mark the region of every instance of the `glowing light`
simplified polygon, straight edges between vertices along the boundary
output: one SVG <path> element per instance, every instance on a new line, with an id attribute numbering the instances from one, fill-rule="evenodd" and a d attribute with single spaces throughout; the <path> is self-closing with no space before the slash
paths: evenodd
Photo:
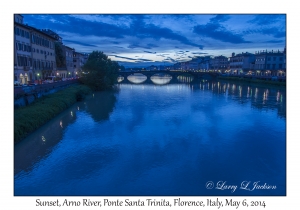
<path id="1" fill-rule="evenodd" d="M 42 141 L 45 142 L 46 140 L 44 136 L 42 136 Z"/>
<path id="2" fill-rule="evenodd" d="M 192 76 L 183 76 L 181 75 L 177 77 L 177 80 L 180 82 L 185 83 L 189 83 L 193 81 L 194 77 Z"/>
<path id="3" fill-rule="evenodd" d="M 155 84 L 162 85 L 167 84 L 171 81 L 172 77 L 173 76 L 167 75 L 162 75 L 164 76 L 158 75 L 154 75 L 150 77 L 151 81 Z"/>
<path id="4" fill-rule="evenodd" d="M 71 115 L 73 118 L 73 112 L 71 110 Z"/>
<path id="5" fill-rule="evenodd" d="M 137 84 L 139 84 L 145 82 L 147 80 L 147 76 L 144 75 L 140 73 L 136 73 L 132 75 L 130 75 L 126 78 L 131 82 Z"/>
<path id="6" fill-rule="evenodd" d="M 117 79 L 118 82 L 122 82 L 124 79 L 124 77 L 123 76 L 119 76 Z"/>
<path id="7" fill-rule="evenodd" d="M 60 123 L 61 128 L 63 128 L 63 125 L 61 120 Z"/>

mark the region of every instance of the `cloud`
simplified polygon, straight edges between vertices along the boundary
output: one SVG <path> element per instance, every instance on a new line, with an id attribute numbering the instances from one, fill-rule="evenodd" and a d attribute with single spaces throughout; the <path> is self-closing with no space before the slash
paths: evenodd
<path id="1" fill-rule="evenodd" d="M 48 21 L 43 21 L 44 25 L 44 28 L 54 28 L 57 30 L 62 31 L 66 31 L 83 35 L 93 35 L 103 37 L 124 38 L 124 35 L 129 35 L 129 33 L 126 27 L 127 26 L 119 26 L 117 25 L 100 22 L 93 21 L 89 21 L 85 19 L 77 18 L 73 16 L 69 15 L 48 15 L 47 14 L 48 18 L 52 18 L 56 20 L 56 22 L 55 23 Z"/>
<path id="2" fill-rule="evenodd" d="M 141 47 L 137 44 L 132 44 L 128 45 L 128 48 L 132 49 L 136 48 L 140 48 Z"/>
<path id="3" fill-rule="evenodd" d="M 109 55 L 112 56 L 113 56 L 117 58 L 120 58 L 133 61 L 138 62 L 143 62 L 148 61 L 146 62 L 150 61 L 154 61 L 152 60 L 140 58 L 132 58 L 121 56 L 113 55 Z"/>
<path id="4" fill-rule="evenodd" d="M 228 15 L 221 14 L 217 15 L 209 20 L 212 22 L 219 22 L 217 23 L 221 22 L 224 22 L 230 19 L 229 15 Z"/>
<path id="5" fill-rule="evenodd" d="M 177 61 L 170 57 L 167 58 L 173 62 L 175 62 Z"/>
<path id="6" fill-rule="evenodd" d="M 218 23 L 210 22 L 204 25 L 200 25 L 194 26 L 193 32 L 199 35 L 200 35 L 212 38 L 223 42 L 227 42 L 235 44 L 244 43 L 252 43 L 249 41 L 244 40 L 243 36 L 239 34 L 237 34 L 233 32 L 228 30 L 223 26 Z"/>
<path id="7" fill-rule="evenodd" d="M 276 27 L 263 27 L 259 28 L 251 30 L 247 30 L 242 33 L 247 34 L 255 34 L 270 35 L 276 38 L 281 38 L 286 37 L 286 32 L 284 28 Z"/>
<path id="8" fill-rule="evenodd" d="M 130 30 L 132 34 L 133 35 L 140 38 L 144 39 L 145 38 L 151 38 L 155 40 L 159 40 L 163 38 L 171 40 L 175 40 L 187 45 L 193 46 L 197 47 L 201 49 L 203 48 L 203 45 L 200 45 L 192 42 L 187 39 L 186 37 L 176 33 L 171 30 L 171 29 L 163 27 L 160 27 L 153 24 L 146 24 L 144 21 L 144 16 L 142 15 L 133 15 L 132 18 L 132 23 L 130 27 Z"/>
<path id="9" fill-rule="evenodd" d="M 260 30 L 262 34 L 265 34 L 272 35 L 276 38 L 281 38 L 286 37 L 286 32 L 283 30 L 279 30 L 278 28 L 274 27 L 270 28 L 268 28 L 262 29 Z"/>
<path id="10" fill-rule="evenodd" d="M 185 52 L 183 51 L 180 51 L 176 52 L 176 54 L 185 54 Z"/>
<path id="11" fill-rule="evenodd" d="M 249 23 L 259 25 L 268 25 L 276 23 L 279 21 L 285 21 L 286 19 L 286 15 L 282 14 L 264 14 L 260 15 L 255 15 L 255 17 L 247 22 Z"/>
<path id="12" fill-rule="evenodd" d="M 144 52 L 152 54 L 156 54 L 156 52 L 144 51 Z"/>
<path id="13" fill-rule="evenodd" d="M 136 61 L 144 55 L 150 57 L 144 57 L 155 60 L 161 60 L 170 56 L 173 60 L 178 58 L 189 59 L 188 55 L 192 56 L 208 54 L 216 56 L 221 53 L 227 56 L 234 51 L 246 51 L 253 52 L 251 49 L 265 48 L 267 43 L 268 48 L 283 48 L 285 44 L 286 32 L 286 15 L 253 15 L 249 14 L 245 15 L 238 14 L 226 15 L 227 14 L 214 15 L 210 14 L 200 15 L 139 15 L 109 15 L 105 14 L 101 15 L 69 15 L 53 14 L 49 15 L 25 14 L 24 19 L 25 23 L 34 27 L 41 29 L 50 29 L 62 36 L 64 42 L 75 48 L 75 50 L 82 52 L 90 52 L 96 48 L 96 44 L 105 53 L 121 56 L 120 60 L 126 59 L 130 62 Z M 205 47 L 207 53 L 200 51 Z M 162 52 L 170 52 L 169 56 Z M 154 54 L 159 57 L 152 58 Z M 119 57 L 111 57 L 117 60 Z"/>
<path id="14" fill-rule="evenodd" d="M 140 58 L 140 59 L 137 60 L 141 61 L 152 61 L 154 60 L 145 59 Z"/>
<path id="15" fill-rule="evenodd" d="M 269 40 L 271 41 L 266 41 L 266 43 L 281 43 L 285 41 L 282 40 Z"/>
<path id="16" fill-rule="evenodd" d="M 209 53 L 201 52 L 194 52 L 191 54 L 207 54 Z"/>
<path id="17" fill-rule="evenodd" d="M 110 55 L 113 56 L 114 56 L 118 58 L 121 58 L 129 60 L 134 60 L 134 61 L 138 59 L 136 59 L 127 57 L 114 55 Z"/>
<path id="18" fill-rule="evenodd" d="M 90 44 L 89 44 L 83 42 L 72 40 L 68 40 L 64 39 L 63 41 L 65 42 L 72 43 L 84 46 L 94 47 L 98 47 L 98 46 Z"/>
<path id="19" fill-rule="evenodd" d="M 160 47 L 154 44 L 148 43 L 150 44 L 147 44 L 148 49 L 153 49 L 151 48 Z"/>
<path id="20" fill-rule="evenodd" d="M 138 44 L 134 43 L 129 45 L 128 44 L 128 48 L 132 49 L 136 48 L 151 49 L 154 47 L 158 47 L 154 44 L 147 44 L 146 46 L 142 46 Z"/>

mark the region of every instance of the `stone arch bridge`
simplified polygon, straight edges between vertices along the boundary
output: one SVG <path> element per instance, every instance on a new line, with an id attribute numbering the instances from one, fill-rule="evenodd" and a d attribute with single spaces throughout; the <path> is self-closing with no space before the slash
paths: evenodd
<path id="1" fill-rule="evenodd" d="M 132 75 L 138 73 L 145 75 L 147 78 L 148 79 L 152 76 L 156 74 L 166 74 L 170 75 L 174 78 L 176 78 L 181 75 L 188 75 L 188 74 L 194 77 L 199 79 L 202 78 L 215 78 L 220 74 L 213 72 L 202 72 L 184 71 L 172 71 L 158 70 L 156 71 L 121 71 L 119 72 L 119 76 L 124 76 L 122 77 L 126 78 L 130 75 Z"/>

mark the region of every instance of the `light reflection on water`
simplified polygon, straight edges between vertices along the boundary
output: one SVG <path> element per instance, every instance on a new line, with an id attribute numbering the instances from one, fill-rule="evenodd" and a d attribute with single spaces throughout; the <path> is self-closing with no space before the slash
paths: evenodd
<path id="1" fill-rule="evenodd" d="M 122 76 L 118 76 L 117 80 L 119 83 L 123 81 L 124 79 L 124 77 Z"/>
<path id="2" fill-rule="evenodd" d="M 14 171 L 15 175 L 15 195 L 234 195 L 229 191 L 207 190 L 204 185 L 208 181 L 226 180 L 228 184 L 238 184 L 245 180 L 266 182 L 278 186 L 276 191 L 235 191 L 235 195 L 285 195 L 285 170 L 286 98 L 285 89 L 236 84 L 232 82 L 223 82 L 203 80 L 197 83 L 183 84 L 169 84 L 162 86 L 147 84 L 136 85 L 118 84 L 119 92 L 99 92 L 76 104 L 39 129 L 15 147 Z"/>
<path id="3" fill-rule="evenodd" d="M 138 84 L 142 83 L 147 80 L 147 76 L 144 75 L 139 73 L 135 73 L 134 75 L 129 75 L 127 78 L 129 81 L 133 83 Z"/>
<path id="4" fill-rule="evenodd" d="M 192 76 L 181 75 L 177 77 L 177 80 L 180 82 L 185 83 L 189 83 L 193 81 L 194 79 L 194 77 Z"/>
<path id="5" fill-rule="evenodd" d="M 172 77 L 173 76 L 167 75 L 154 75 L 150 77 L 151 81 L 155 84 L 162 85 L 168 84 L 171 81 Z"/>

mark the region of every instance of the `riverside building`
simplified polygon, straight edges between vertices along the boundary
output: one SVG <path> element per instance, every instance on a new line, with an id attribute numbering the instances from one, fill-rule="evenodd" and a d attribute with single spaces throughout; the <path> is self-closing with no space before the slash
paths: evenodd
<path id="1" fill-rule="evenodd" d="M 27 26 L 23 24 L 23 16 L 21 15 L 14 15 L 14 80 L 19 82 L 22 84 L 26 84 L 33 79 L 32 58 L 32 53 L 30 37 L 30 33 L 31 29 Z"/>
<path id="2" fill-rule="evenodd" d="M 55 76 L 56 66 L 55 47 L 54 43 L 56 40 L 55 38 L 43 31 L 35 28 L 31 27 L 31 42 L 32 48 L 33 68 L 33 72 L 35 76 L 36 79 L 43 79 L 49 76 Z"/>
<path id="3" fill-rule="evenodd" d="M 73 51 L 73 71 L 72 76 L 74 76 L 78 75 L 79 72 L 82 71 L 82 67 L 86 62 L 88 58 L 89 54 L 85 53 L 81 53 L 79 52 Z"/>
<path id="4" fill-rule="evenodd" d="M 284 51 L 268 51 L 264 51 L 256 52 L 255 55 L 254 74 L 258 76 L 286 76 L 286 49 L 282 50 Z"/>
<path id="5" fill-rule="evenodd" d="M 227 71 L 229 66 L 228 58 L 224 56 L 220 55 L 222 56 L 217 56 L 211 59 L 210 62 L 210 66 L 212 71 L 221 73 L 225 73 L 226 69 Z"/>
<path id="6" fill-rule="evenodd" d="M 35 80 L 42 79 L 55 73 L 56 67 L 55 53 L 54 42 L 56 39 L 43 31 L 35 28 L 23 23 L 23 16 L 15 13 L 14 18 L 14 80 L 19 82 L 22 84 L 26 84 Z"/>
<path id="7" fill-rule="evenodd" d="M 230 68 L 226 73 L 234 74 L 237 75 L 244 74 L 248 74 L 251 72 L 253 65 L 255 61 L 255 55 L 247 52 L 245 53 L 242 52 L 242 53 L 235 55 L 235 53 L 232 53 L 232 57 L 230 57 L 229 62 Z"/>

